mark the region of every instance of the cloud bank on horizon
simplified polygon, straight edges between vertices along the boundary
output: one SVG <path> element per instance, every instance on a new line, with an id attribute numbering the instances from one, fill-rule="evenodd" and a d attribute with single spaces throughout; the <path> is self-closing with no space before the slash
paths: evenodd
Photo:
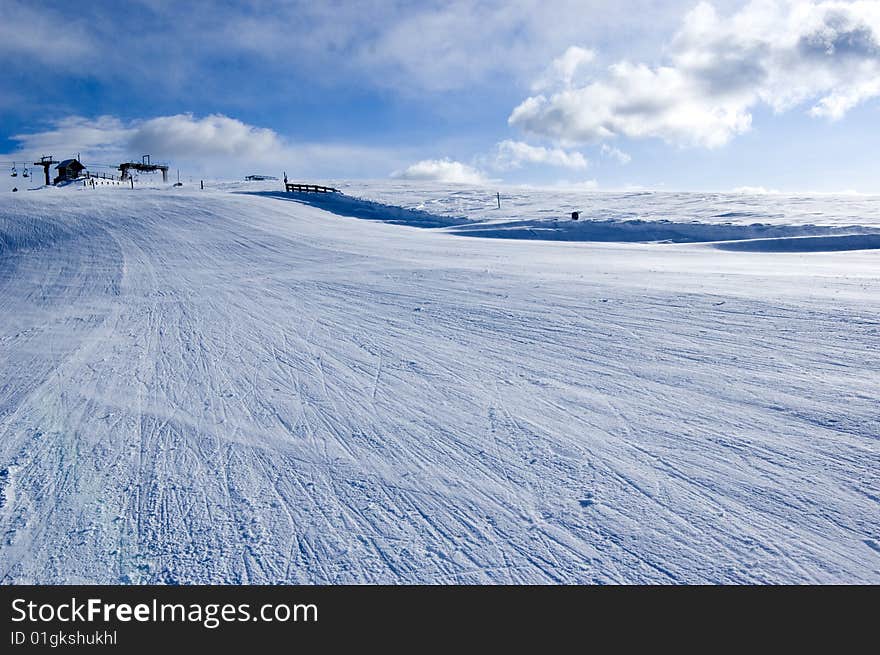
<path id="1" fill-rule="evenodd" d="M 0 54 L 18 53 L 68 79 L 84 79 L 99 88 L 88 94 L 72 92 L 59 107 L 51 92 L 14 67 L 0 79 L 0 114 L 7 126 L 7 158 L 78 152 L 91 161 L 117 161 L 149 152 L 199 173 L 218 175 L 268 170 L 329 177 L 382 177 L 473 184 L 558 181 L 591 173 L 587 185 L 657 184 L 658 173 L 687 182 L 698 168 L 715 187 L 784 186 L 786 181 L 733 177 L 747 157 L 755 159 L 755 171 L 795 137 L 810 139 L 828 168 L 859 170 L 875 148 L 869 138 L 853 139 L 868 118 L 856 111 L 880 96 L 880 3 L 875 0 L 771 0 L 659 3 L 635 0 L 627 5 L 560 0 L 507 2 L 449 2 L 417 6 L 364 0 L 336 6 L 283 2 L 274 13 L 261 5 L 229 5 L 212 21 L 189 4 L 133 2 L 129 17 L 103 13 L 67 17 L 50 2 L 46 12 L 16 5 L 0 28 Z M 99 58 L 100 47 L 128 30 L 133 52 L 156 53 L 148 45 L 162 34 L 162 57 L 174 57 L 174 65 L 157 76 L 156 66 L 134 57 L 123 63 Z M 102 111 L 118 93 L 130 100 L 139 97 L 132 78 L 175 101 L 120 102 L 116 111 Z M 35 35 L 74 54 L 59 64 L 33 45 Z M 19 101 L 42 108 L 42 120 L 19 116 Z M 332 75 L 296 76 L 319 65 L 332 67 Z M 167 106 L 174 110 L 143 116 L 139 108 Z M 226 53 L 236 65 L 208 65 L 210 56 L 223 63 Z M 651 37 L 653 26 L 668 27 L 664 37 Z M 809 124 L 826 126 L 822 142 Z M 274 84 L 248 88 L 270 74 Z M 793 152 L 785 156 L 800 164 L 805 159 Z"/>
<path id="2" fill-rule="evenodd" d="M 481 185 L 489 182 L 485 174 L 473 167 L 463 163 L 445 158 L 444 159 L 422 160 L 411 165 L 402 170 L 393 172 L 391 176 L 398 179 L 441 182 L 456 184 L 466 184 Z"/>
<path id="3" fill-rule="evenodd" d="M 294 174 L 318 171 L 322 175 L 331 175 L 341 162 L 357 162 L 363 176 L 396 160 L 397 153 L 380 149 L 347 144 L 290 142 L 272 129 L 254 126 L 221 114 L 198 117 L 191 114 L 180 114 L 126 122 L 112 116 L 102 116 L 92 119 L 79 116 L 69 116 L 55 122 L 50 129 L 39 132 L 18 134 L 10 137 L 20 145 L 17 151 L 8 156 L 22 158 L 24 153 L 76 153 L 87 163 L 121 162 L 143 153 L 161 153 L 161 158 L 175 161 L 178 167 L 185 167 L 192 172 L 214 175 L 233 174 L 263 170 L 275 173 L 284 168 Z"/>

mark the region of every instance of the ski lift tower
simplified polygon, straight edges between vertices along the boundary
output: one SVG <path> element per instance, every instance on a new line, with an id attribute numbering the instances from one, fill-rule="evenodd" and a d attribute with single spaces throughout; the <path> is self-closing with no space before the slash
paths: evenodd
<path id="1" fill-rule="evenodd" d="M 60 162 L 54 160 L 53 156 L 42 156 L 40 162 L 34 162 L 33 166 L 41 166 L 44 168 L 45 180 L 45 185 L 48 186 L 50 185 L 50 177 L 49 170 L 52 165 L 60 163 Z"/>
<path id="2" fill-rule="evenodd" d="M 121 173 L 121 179 L 125 180 L 131 177 L 131 171 L 146 172 L 152 172 L 161 171 L 163 182 L 167 182 L 167 174 L 170 166 L 163 164 L 152 164 L 150 155 L 143 155 L 141 162 L 127 162 L 120 164 L 118 168 Z"/>

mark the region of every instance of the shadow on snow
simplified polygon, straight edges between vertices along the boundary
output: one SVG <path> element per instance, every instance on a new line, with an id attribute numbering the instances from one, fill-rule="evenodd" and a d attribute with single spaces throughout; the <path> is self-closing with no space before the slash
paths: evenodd
<path id="1" fill-rule="evenodd" d="M 645 243 L 705 243 L 722 250 L 752 252 L 815 252 L 880 249 L 880 230 L 859 226 L 775 225 L 763 223 L 744 224 L 630 220 L 592 220 L 582 215 L 581 220 L 559 219 L 526 219 L 501 222 L 476 222 L 463 217 L 438 215 L 339 194 L 286 193 L 281 191 L 245 191 L 240 193 L 290 201 L 318 208 L 340 216 L 424 228 L 441 229 L 454 235 L 487 238 L 556 241 Z"/>
<path id="2" fill-rule="evenodd" d="M 339 193 L 320 194 L 316 193 L 289 193 L 281 191 L 243 191 L 237 193 L 267 197 L 296 202 L 321 209 L 340 216 L 424 228 L 440 228 L 466 224 L 470 222 L 467 218 L 441 216 L 418 210 L 414 210 L 357 198 Z"/>

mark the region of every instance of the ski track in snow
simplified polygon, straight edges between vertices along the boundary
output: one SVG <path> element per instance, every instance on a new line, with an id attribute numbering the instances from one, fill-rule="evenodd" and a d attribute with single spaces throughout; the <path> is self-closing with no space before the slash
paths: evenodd
<path id="1" fill-rule="evenodd" d="M 798 254 L 724 252 L 693 245 L 554 243 L 474 238 L 335 215 L 298 202 L 221 191 L 109 190 L 9 194 L 0 200 L 0 574 L 3 583 L 797 583 L 880 582 L 880 254 L 872 251 Z"/>

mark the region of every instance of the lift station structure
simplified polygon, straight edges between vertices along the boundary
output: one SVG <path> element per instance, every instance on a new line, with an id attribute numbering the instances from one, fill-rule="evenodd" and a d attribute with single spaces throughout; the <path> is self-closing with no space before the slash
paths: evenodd
<path id="1" fill-rule="evenodd" d="M 155 164 L 151 163 L 150 155 L 143 155 L 141 162 L 126 162 L 119 165 L 118 168 L 121 173 L 121 179 L 125 180 L 131 177 L 131 171 L 144 172 L 152 172 L 161 171 L 163 182 L 167 182 L 167 174 L 170 167 L 166 164 Z"/>

